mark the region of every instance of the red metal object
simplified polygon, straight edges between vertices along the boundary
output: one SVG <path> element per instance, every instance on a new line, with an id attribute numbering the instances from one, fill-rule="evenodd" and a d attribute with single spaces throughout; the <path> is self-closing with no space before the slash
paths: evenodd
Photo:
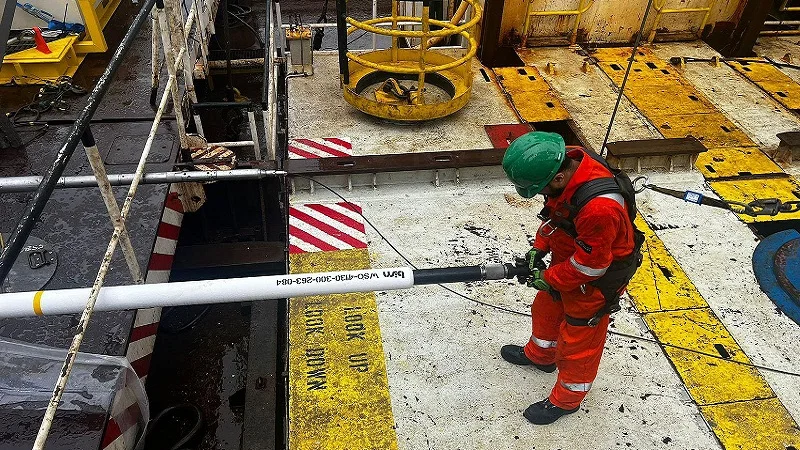
<path id="1" fill-rule="evenodd" d="M 47 44 L 43 36 L 39 27 L 33 27 L 34 35 L 35 42 L 37 50 L 43 53 L 48 54 L 52 53 Z"/>
<path id="2" fill-rule="evenodd" d="M 516 124 L 485 125 L 485 130 L 492 143 L 493 147 L 497 149 L 505 149 L 517 138 L 529 132 L 533 131 L 533 127 L 529 124 L 525 123 L 518 123 Z"/>

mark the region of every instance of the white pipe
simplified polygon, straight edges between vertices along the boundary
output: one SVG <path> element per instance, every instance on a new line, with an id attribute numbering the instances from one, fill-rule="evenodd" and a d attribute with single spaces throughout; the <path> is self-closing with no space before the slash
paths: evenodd
<path id="1" fill-rule="evenodd" d="M 373 19 L 377 18 L 377 0 L 373 0 L 372 5 L 372 17 Z M 377 51 L 377 34 L 373 34 L 372 39 L 373 51 Z"/>
<path id="2" fill-rule="evenodd" d="M 224 142 L 208 143 L 207 146 L 210 147 L 218 146 L 221 147 L 240 147 L 255 146 L 253 141 L 246 140 L 244 141 L 232 141 Z"/>
<path id="3" fill-rule="evenodd" d="M 255 115 L 253 110 L 248 110 L 247 112 L 249 123 L 251 137 L 256 159 L 261 161 L 261 152 L 257 130 L 256 126 Z"/>
<path id="4" fill-rule="evenodd" d="M 283 28 L 281 10 L 279 1 L 275 1 L 275 11 L 277 24 L 277 28 L 279 31 L 277 38 L 273 35 L 273 40 L 277 40 L 276 44 L 278 44 L 276 48 L 282 56 L 284 54 L 283 49 L 286 38 L 282 30 Z"/>
<path id="5" fill-rule="evenodd" d="M 165 0 L 165 7 L 169 12 L 168 20 L 170 34 L 170 38 L 174 46 L 186 47 L 186 51 L 183 52 L 182 63 L 184 88 L 189 97 L 190 102 L 195 103 L 198 101 L 194 86 L 193 77 L 194 73 L 189 42 L 188 38 L 189 32 L 193 26 L 195 19 L 195 5 L 193 2 L 184 26 L 183 24 L 183 15 L 181 7 L 182 0 Z M 200 136 L 204 136 L 203 129 L 199 115 L 195 114 L 193 118 L 197 131 Z M 180 107 L 180 103 L 175 105 L 176 109 Z"/>
<path id="6" fill-rule="evenodd" d="M 269 71 L 267 108 L 265 120 L 265 137 L 267 142 L 268 160 L 277 161 L 277 133 L 276 129 L 277 125 L 276 121 L 277 113 L 277 102 L 276 83 L 278 72 L 278 67 L 275 63 L 276 54 L 275 21 L 270 21 L 270 33 L 271 37 L 269 45 L 269 53 L 266 63 Z M 279 33 L 283 33 L 283 29 L 278 27 Z M 270 2 L 270 13 L 272 12 L 271 7 L 273 2 Z"/>
<path id="7" fill-rule="evenodd" d="M 306 296 L 405 289 L 413 287 L 414 277 L 412 268 L 403 267 L 397 268 L 312 273 L 180 282 L 109 287 L 102 288 L 94 306 L 95 311 L 108 311 L 171 306 L 208 304 L 280 299 Z M 90 292 L 90 288 L 0 294 L 0 318 L 71 314 L 81 311 Z"/>
<path id="8" fill-rule="evenodd" d="M 772 25 L 776 26 L 785 25 L 800 25 L 800 20 L 779 20 L 777 21 L 766 21 L 765 20 L 764 25 Z"/>
<path id="9" fill-rule="evenodd" d="M 164 8 L 158 8 L 156 15 L 161 33 L 162 48 L 165 55 L 165 60 L 168 71 L 170 77 L 176 77 L 177 67 L 179 67 L 178 63 L 181 59 L 186 47 L 181 47 L 181 56 L 175 58 L 172 48 L 169 23 L 165 13 Z M 172 83 L 170 91 L 173 103 L 173 108 L 176 120 L 176 126 L 178 130 L 180 144 L 182 149 L 188 149 L 188 140 L 186 132 L 185 123 L 182 112 L 182 100 L 178 88 L 177 83 Z"/>
<path id="10" fill-rule="evenodd" d="M 224 171 L 195 171 L 163 172 L 145 173 L 139 184 L 164 184 L 190 182 L 205 182 L 225 180 L 234 181 L 241 180 L 260 179 L 272 176 L 282 176 L 288 174 L 284 171 L 257 169 L 237 169 Z M 34 192 L 42 182 L 42 176 L 24 176 L 22 177 L 0 177 L 0 193 Z M 95 176 L 73 176 L 61 177 L 56 184 L 55 189 L 97 187 L 98 183 Z M 135 174 L 110 174 L 107 178 L 111 186 L 123 186 L 131 184 Z"/>

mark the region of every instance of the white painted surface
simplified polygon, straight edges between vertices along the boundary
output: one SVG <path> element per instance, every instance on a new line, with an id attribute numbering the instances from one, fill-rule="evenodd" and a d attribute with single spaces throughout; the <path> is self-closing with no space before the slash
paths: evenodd
<path id="1" fill-rule="evenodd" d="M 670 438 L 672 448 L 718 448 L 667 359 L 656 345 L 610 335 L 599 375 L 580 412 L 547 427 L 534 427 L 521 415 L 524 408 L 548 395 L 556 376 L 509 364 L 499 357 L 500 346 L 510 343 L 524 345 L 530 336 L 530 319 L 475 304 L 435 286 L 377 294 L 393 409 L 401 449 L 532 449 L 585 449 L 589 441 L 592 448 L 620 448 L 653 449 L 664 445 L 663 439 Z M 422 268 L 510 261 L 528 248 L 527 236 L 536 230 L 541 201 L 522 201 L 504 179 L 491 178 L 459 185 L 447 183 L 438 188 L 426 184 L 393 186 L 340 192 L 363 207 L 365 216 L 412 262 Z M 535 292 L 512 281 L 450 285 L 452 289 L 478 300 L 527 313 Z M 372 263 L 375 268 L 406 264 L 372 229 L 367 229 Z M 640 336 L 641 330 L 636 312 L 626 311 L 616 314 L 613 330 Z M 313 195 L 296 195 L 292 202 L 333 201 L 333 197 L 319 190 Z"/>
<path id="2" fill-rule="evenodd" d="M 415 124 L 401 124 L 393 123 L 364 114 L 347 103 L 343 98 L 339 83 L 337 53 L 317 52 L 315 56 L 315 74 L 310 77 L 289 79 L 289 116 L 290 138 L 346 137 L 351 139 L 353 146 L 353 154 L 357 156 L 363 155 L 452 150 L 487 149 L 493 147 L 484 130 L 484 124 L 517 123 L 516 118 L 493 82 L 487 82 L 479 70 L 481 64 L 473 62 L 474 76 L 472 98 L 462 110 L 446 118 Z"/>
<path id="3" fill-rule="evenodd" d="M 752 269 L 752 255 L 758 242 L 751 230 L 731 213 L 710 207 L 701 207 L 655 193 L 646 192 L 639 197 L 638 205 L 648 221 L 662 225 L 656 233 L 745 352 L 754 363 L 788 371 L 800 372 L 800 327 L 777 310 L 776 306 L 760 289 Z M 762 371 L 763 375 L 796 421 L 800 420 L 800 393 L 797 389 L 798 378 Z M 706 186 L 701 174 L 653 174 L 650 181 L 660 186 L 682 190 L 689 189 L 711 196 L 715 196 Z"/>

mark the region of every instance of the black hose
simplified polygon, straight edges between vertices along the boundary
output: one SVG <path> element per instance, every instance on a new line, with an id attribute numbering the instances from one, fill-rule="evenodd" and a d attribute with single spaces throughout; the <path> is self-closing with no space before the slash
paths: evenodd
<path id="1" fill-rule="evenodd" d="M 144 23 L 150 20 L 150 11 L 157 0 L 145 0 L 142 7 L 114 53 L 107 67 L 90 94 L 86 105 L 81 111 L 66 139 L 58 151 L 55 159 L 43 177 L 42 183 L 33 196 L 16 227 L 12 233 L 7 245 L 0 256 L 0 285 L 5 280 L 47 203 L 70 158 L 77 147 L 86 128 L 113 80 L 116 72 L 133 43 Z"/>
<path id="2" fill-rule="evenodd" d="M 348 48 L 347 35 L 347 24 L 346 20 L 347 12 L 346 0 L 336 0 L 338 48 L 340 75 L 344 84 L 349 84 L 349 67 L 347 55 Z"/>
<path id="3" fill-rule="evenodd" d="M 465 267 L 456 267 L 425 269 L 417 269 L 413 271 L 414 277 L 414 284 L 419 285 L 479 281 L 483 279 L 483 273 L 480 266 L 469 266 Z"/>
<path id="4" fill-rule="evenodd" d="M 229 15 L 237 20 L 251 31 L 251 32 L 257 40 L 262 50 L 266 47 L 264 42 L 256 30 L 248 23 L 242 18 L 238 15 L 228 10 Z"/>
<path id="5" fill-rule="evenodd" d="M 637 51 L 640 45 L 643 33 L 651 7 L 653 3 L 653 0 L 649 0 L 640 25 L 628 64 L 621 84 L 619 90 L 615 104 L 603 142 L 598 153 L 604 158 L 607 154 L 606 145 L 608 141 L 613 125 L 624 91 Z"/>
<path id="6" fill-rule="evenodd" d="M 180 307 L 167 307 L 163 308 L 161 318 L 159 322 L 159 331 L 169 334 L 178 334 L 193 328 L 202 318 L 206 316 L 211 309 L 211 305 L 205 306 L 186 323 L 171 327 L 169 317 L 175 316 L 177 311 L 186 311 L 189 309 L 198 307 L 195 304 L 194 306 Z"/>
<path id="7" fill-rule="evenodd" d="M 204 425 L 204 419 L 201 411 L 196 405 L 186 403 L 169 407 L 163 410 L 148 422 L 147 428 L 142 438 L 144 445 L 144 449 L 173 450 L 183 450 L 191 448 L 196 448 L 201 438 Z M 170 434 L 167 430 L 160 428 L 169 427 L 173 432 L 177 428 L 188 425 L 192 425 L 186 431 L 180 430 L 177 434 L 179 437 L 173 445 L 167 446 L 162 442 L 154 441 L 153 438 L 158 438 L 163 439 L 165 434 Z M 167 419 L 171 419 L 171 423 L 167 423 Z"/>

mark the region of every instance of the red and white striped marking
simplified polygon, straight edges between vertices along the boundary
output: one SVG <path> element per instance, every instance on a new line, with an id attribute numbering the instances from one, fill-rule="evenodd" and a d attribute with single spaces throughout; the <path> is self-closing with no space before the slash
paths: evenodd
<path id="1" fill-rule="evenodd" d="M 171 186 L 165 205 L 157 233 L 156 241 L 151 255 L 145 280 L 146 283 L 168 283 L 183 217 L 183 206 L 174 187 Z M 101 448 L 105 450 L 128 450 L 135 445 L 138 432 L 138 415 L 140 406 L 130 388 L 124 387 L 115 397 L 110 417 L 107 423 Z M 146 382 L 161 314 L 161 308 L 138 309 L 129 341 L 126 357 L 142 383 Z"/>
<path id="2" fill-rule="evenodd" d="M 306 204 L 290 207 L 289 216 L 289 253 L 298 253 L 341 250 L 357 248 L 367 248 L 367 244 L 364 221 L 361 215 L 362 210 L 360 206 L 350 203 L 341 202 L 330 204 Z"/>
<path id="3" fill-rule="evenodd" d="M 307 159 L 337 157 L 348 157 L 352 156 L 352 142 L 347 138 L 316 138 L 312 139 L 296 139 L 290 140 L 288 147 L 289 159 Z"/>
<path id="4" fill-rule="evenodd" d="M 145 420 L 141 417 L 143 408 L 147 405 L 140 405 L 132 384 L 140 381 L 133 379 L 136 374 L 130 374 L 125 386 L 116 393 L 112 406 L 112 413 L 107 423 L 106 429 L 101 446 L 102 450 L 131 450 L 136 444 L 140 430 L 139 423 Z"/>

